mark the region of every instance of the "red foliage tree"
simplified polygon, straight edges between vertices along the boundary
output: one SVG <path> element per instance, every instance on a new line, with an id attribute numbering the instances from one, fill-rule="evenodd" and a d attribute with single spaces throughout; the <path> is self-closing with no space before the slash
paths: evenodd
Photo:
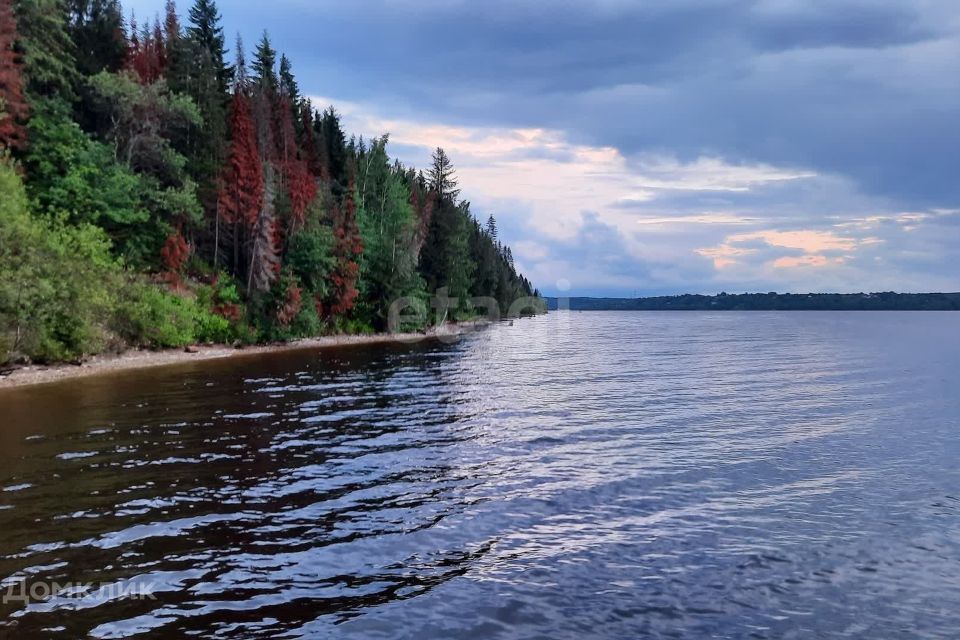
<path id="1" fill-rule="evenodd" d="M 289 98 L 285 94 L 281 94 L 277 110 L 276 134 L 277 152 L 276 160 L 281 173 L 281 180 L 289 196 L 291 213 L 290 227 L 287 231 L 292 232 L 304 225 L 307 208 L 316 196 L 317 192 L 316 182 L 309 170 L 306 151 L 301 154 L 298 148 L 296 131 L 294 126 L 293 111 Z"/>
<path id="2" fill-rule="evenodd" d="M 179 285 L 182 270 L 191 253 L 192 249 L 178 228 L 174 233 L 169 236 L 161 250 L 161 257 L 166 279 L 172 285 Z"/>
<path id="3" fill-rule="evenodd" d="M 291 232 L 303 227 L 306 220 L 306 210 L 316 197 L 318 190 L 316 180 L 309 170 L 307 162 L 303 160 L 295 160 L 285 166 L 286 176 L 286 182 L 290 198 L 291 218 Z"/>
<path id="4" fill-rule="evenodd" d="M 274 112 L 276 119 L 274 129 L 276 133 L 275 140 L 277 147 L 277 154 L 276 159 L 282 164 L 288 163 L 297 157 L 297 148 L 296 133 L 293 121 L 293 114 L 290 100 L 285 94 L 281 94 L 278 101 L 277 107 Z"/>
<path id="5" fill-rule="evenodd" d="M 356 286 L 359 275 L 359 267 L 358 260 L 363 250 L 363 244 L 356 218 L 356 207 L 353 195 L 355 185 L 351 182 L 343 209 L 336 207 L 333 212 L 334 234 L 335 242 L 333 252 L 336 262 L 331 276 L 332 288 L 332 298 L 328 309 L 332 315 L 342 315 L 353 309 L 358 293 Z"/>
<path id="6" fill-rule="evenodd" d="M 151 84 L 161 79 L 166 72 L 167 64 L 166 42 L 159 22 L 155 23 L 152 29 L 148 23 L 142 32 L 138 33 L 136 23 L 131 20 L 131 36 L 127 52 L 126 67 L 135 72 L 142 84 Z"/>
<path id="7" fill-rule="evenodd" d="M 12 0 L 0 0 L 0 148 L 23 149 L 27 141 L 26 131 L 24 124 L 28 115 L 28 106 L 23 94 L 22 59 L 14 47 L 19 38 Z"/>
<path id="8" fill-rule="evenodd" d="M 230 122 L 232 137 L 225 166 L 223 170 L 219 198 L 219 209 L 222 219 L 228 223 L 242 222 L 251 230 L 256 223 L 263 202 L 264 192 L 264 176 L 259 154 L 249 98 L 238 88 L 234 95 L 231 109 Z"/>
<path id="9" fill-rule="evenodd" d="M 285 298 L 283 303 L 277 312 L 277 320 L 284 327 L 289 326 L 302 310 L 302 290 L 297 285 L 291 285 L 287 288 Z"/>

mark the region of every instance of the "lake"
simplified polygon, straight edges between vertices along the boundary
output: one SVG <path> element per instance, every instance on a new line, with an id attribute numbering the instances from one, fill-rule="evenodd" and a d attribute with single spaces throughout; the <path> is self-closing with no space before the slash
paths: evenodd
<path id="1" fill-rule="evenodd" d="M 960 313 L 828 313 L 568 312 L 503 324 L 459 341 L 289 352 L 108 375 L 0 393 L 0 637 L 197 638 L 497 639 L 635 638 L 954 638 L 960 625 Z"/>

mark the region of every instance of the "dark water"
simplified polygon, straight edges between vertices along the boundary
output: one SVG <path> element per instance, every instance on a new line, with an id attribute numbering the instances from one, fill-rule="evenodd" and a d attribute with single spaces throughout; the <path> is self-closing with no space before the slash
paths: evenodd
<path id="1" fill-rule="evenodd" d="M 427 344 L 277 355 L 124 374 L 0 394 L 0 581 L 41 594 L 47 583 L 83 585 L 53 597 L 0 605 L 0 637 L 415 638 L 949 638 L 960 633 L 960 314 L 912 313 L 574 313 L 502 325 L 453 345 Z"/>

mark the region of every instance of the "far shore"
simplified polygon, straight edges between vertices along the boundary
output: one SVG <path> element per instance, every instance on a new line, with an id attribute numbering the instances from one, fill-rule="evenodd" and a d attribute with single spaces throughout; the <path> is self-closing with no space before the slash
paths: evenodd
<path id="1" fill-rule="evenodd" d="M 30 365 L 21 366 L 4 376 L 0 376 L 0 390 L 45 384 L 65 380 L 130 370 L 158 367 L 177 364 L 279 352 L 386 343 L 412 343 L 433 339 L 454 338 L 483 329 L 488 323 L 480 321 L 445 325 L 416 333 L 386 333 L 367 335 L 338 335 L 303 339 L 286 343 L 259 345 L 238 348 L 225 345 L 201 345 L 184 349 L 152 350 L 136 350 L 115 354 L 94 356 L 80 364 Z"/>

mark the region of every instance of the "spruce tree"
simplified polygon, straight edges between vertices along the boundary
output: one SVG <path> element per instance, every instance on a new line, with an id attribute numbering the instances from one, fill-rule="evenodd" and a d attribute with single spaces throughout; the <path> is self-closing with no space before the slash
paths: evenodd
<path id="1" fill-rule="evenodd" d="M 496 221 L 493 215 L 491 214 L 488 219 L 486 228 L 486 232 L 492 240 L 496 241 L 498 236 L 498 231 Z"/>
<path id="2" fill-rule="evenodd" d="M 76 90 L 81 80 L 77 67 L 74 45 L 67 28 L 67 10 L 63 0 L 19 0 L 16 5 L 21 48 L 24 52 L 24 64 L 25 88 L 31 102 L 41 98 L 51 98 L 71 104 L 76 98 Z"/>
<path id="3" fill-rule="evenodd" d="M 279 67 L 279 77 L 280 89 L 288 98 L 292 106 L 295 107 L 299 104 L 300 98 L 298 85 L 292 71 L 292 64 L 285 54 L 281 56 Z"/>
<path id="4" fill-rule="evenodd" d="M 340 118 L 332 106 L 324 111 L 316 126 L 321 150 L 321 157 L 334 194 L 339 197 L 346 193 L 348 180 L 347 175 L 348 171 L 346 139 L 340 123 Z"/>
<path id="5" fill-rule="evenodd" d="M 221 16 L 214 0 L 197 0 L 189 12 L 189 19 L 190 25 L 187 29 L 187 37 L 195 46 L 201 57 L 197 61 L 205 75 L 212 75 L 216 77 L 217 91 L 224 96 L 228 91 L 233 71 L 226 63 L 226 54 L 224 33 L 221 23 Z"/>
<path id="6" fill-rule="evenodd" d="M 435 192 L 442 198 L 448 198 L 455 202 L 459 196 L 460 190 L 457 188 L 458 182 L 452 162 L 443 149 L 438 147 L 433 154 L 432 164 L 428 174 L 429 186 L 431 190 Z"/>
<path id="7" fill-rule="evenodd" d="M 278 84 L 276 72 L 276 52 L 271 43 L 268 32 L 264 32 L 261 39 L 256 48 L 252 65 L 253 76 L 252 81 L 262 92 L 272 96 L 276 93 Z"/>
<path id="8" fill-rule="evenodd" d="M 75 45 L 78 68 L 83 75 L 92 76 L 104 70 L 114 72 L 121 69 L 126 59 L 127 45 L 119 0 L 69 0 L 70 32 Z"/>

